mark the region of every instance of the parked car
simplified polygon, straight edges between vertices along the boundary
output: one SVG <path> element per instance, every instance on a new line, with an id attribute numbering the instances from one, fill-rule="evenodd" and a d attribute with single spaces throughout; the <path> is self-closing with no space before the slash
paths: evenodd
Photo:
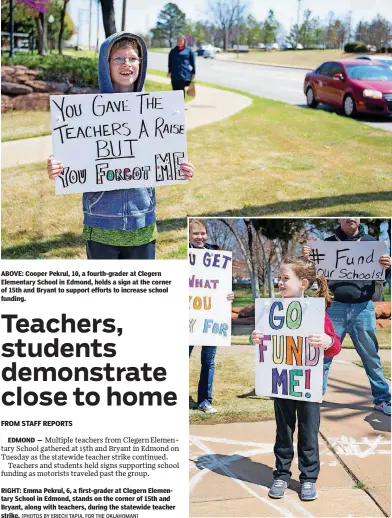
<path id="1" fill-rule="evenodd" d="M 304 90 L 308 107 L 315 108 L 321 103 L 341 109 L 346 116 L 352 117 L 359 113 L 366 113 L 392 115 L 392 70 L 387 66 L 372 60 L 353 60 L 339 60 L 326 62 L 313 71 L 306 74 L 304 82 Z"/>
<path id="2" fill-rule="evenodd" d="M 364 60 L 376 61 L 378 62 L 386 65 L 392 68 L 392 57 L 384 56 L 379 57 L 377 56 L 373 56 L 365 55 L 363 56 L 359 56 L 355 59 Z"/>
<path id="3" fill-rule="evenodd" d="M 203 45 L 199 48 L 198 48 L 196 52 L 197 56 L 201 56 L 205 58 L 214 58 L 215 54 L 215 47 L 209 44 L 207 45 Z"/>

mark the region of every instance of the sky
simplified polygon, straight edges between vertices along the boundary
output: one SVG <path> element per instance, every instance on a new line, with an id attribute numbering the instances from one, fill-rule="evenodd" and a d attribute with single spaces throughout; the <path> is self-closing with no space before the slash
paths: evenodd
<path id="1" fill-rule="evenodd" d="M 310 9 L 314 15 L 327 20 L 328 13 L 332 11 L 338 16 L 352 11 L 353 23 L 354 27 L 361 20 L 369 21 L 378 13 L 392 21 L 392 0 L 301 0 L 301 13 L 306 9 Z M 150 28 L 155 26 L 159 12 L 169 0 L 127 0 L 127 31 L 145 34 Z M 298 0 L 282 0 L 278 2 L 271 0 L 247 0 L 247 14 L 252 13 L 258 21 L 264 20 L 269 9 L 273 8 L 277 19 L 284 27 L 287 32 L 297 20 Z M 90 0 L 70 0 L 69 5 L 69 12 L 76 26 L 78 26 L 78 18 L 81 22 L 80 45 L 88 46 L 89 30 L 89 12 Z M 210 0 L 173 0 L 191 21 L 211 19 L 211 14 L 208 7 Z M 92 0 L 93 5 L 92 14 L 92 44 L 96 42 L 97 22 L 97 0 Z M 122 0 L 114 0 L 115 6 L 117 30 L 121 29 Z M 104 38 L 104 33 L 102 25 L 102 17 L 100 13 L 100 24 L 99 39 L 101 43 Z M 75 43 L 78 37 L 74 37 Z"/>

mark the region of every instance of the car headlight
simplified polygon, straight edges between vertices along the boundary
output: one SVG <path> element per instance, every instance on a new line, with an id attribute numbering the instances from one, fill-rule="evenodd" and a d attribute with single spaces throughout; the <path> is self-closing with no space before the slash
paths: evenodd
<path id="1" fill-rule="evenodd" d="M 376 90 L 369 89 L 365 89 L 363 92 L 363 96 L 367 98 L 378 99 L 382 99 L 383 96 L 382 93 Z"/>

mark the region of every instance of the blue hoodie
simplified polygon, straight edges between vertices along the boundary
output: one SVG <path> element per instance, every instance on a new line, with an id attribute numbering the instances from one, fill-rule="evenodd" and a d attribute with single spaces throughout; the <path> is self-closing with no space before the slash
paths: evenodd
<path id="1" fill-rule="evenodd" d="M 155 209 L 156 203 L 154 188 L 132 188 L 112 191 L 95 192 L 83 194 L 84 224 L 96 228 L 123 230 L 136 230 L 152 224 L 156 221 Z M 111 47 L 115 41 L 125 36 L 129 36 L 137 40 L 139 47 L 139 55 L 142 59 L 138 78 L 135 85 L 135 93 L 143 90 L 147 67 L 147 49 L 144 40 L 140 37 L 128 32 L 121 32 L 112 35 L 103 42 L 100 49 L 98 68 L 99 89 L 101 93 L 114 93 L 109 67 L 109 58 Z"/>

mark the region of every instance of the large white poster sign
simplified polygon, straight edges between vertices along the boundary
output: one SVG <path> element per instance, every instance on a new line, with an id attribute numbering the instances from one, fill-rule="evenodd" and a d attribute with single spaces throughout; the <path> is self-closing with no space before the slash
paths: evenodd
<path id="1" fill-rule="evenodd" d="M 356 241 L 352 242 L 342 241 L 310 241 L 306 244 L 313 249 L 309 257 L 315 263 L 318 275 L 322 275 L 329 280 L 385 280 L 385 270 L 380 266 L 379 261 L 380 256 L 386 254 L 386 244 L 381 241 Z"/>
<path id="2" fill-rule="evenodd" d="M 255 299 L 255 329 L 264 335 L 261 344 L 256 346 L 255 390 L 257 395 L 261 395 L 289 399 L 322 402 L 323 358 L 324 354 L 323 349 L 310 347 L 308 343 L 308 336 L 314 334 L 320 334 L 324 333 L 325 302 L 323 298 L 292 298 L 288 299 Z"/>
<path id="3" fill-rule="evenodd" d="M 176 184 L 186 182 L 179 168 L 180 164 L 187 161 L 183 92 L 179 91 L 153 93 L 134 93 L 54 96 L 50 96 L 53 156 L 64 163 L 64 173 L 56 179 L 56 193 L 91 192 Z"/>
<path id="4" fill-rule="evenodd" d="M 227 296 L 232 290 L 232 252 L 203 249 L 189 249 L 189 319 L 190 345 L 227 346 L 231 345 L 231 303 L 227 300 Z"/>

